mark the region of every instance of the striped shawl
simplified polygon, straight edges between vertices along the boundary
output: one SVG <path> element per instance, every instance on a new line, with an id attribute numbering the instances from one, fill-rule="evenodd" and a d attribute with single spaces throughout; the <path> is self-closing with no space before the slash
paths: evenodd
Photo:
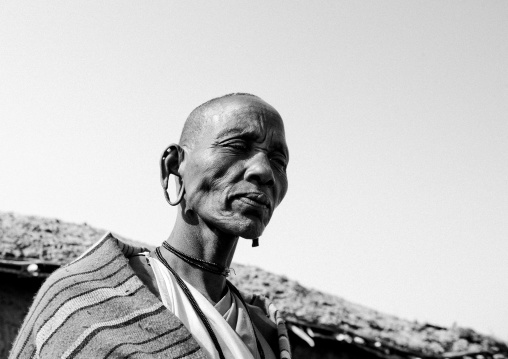
<path id="1" fill-rule="evenodd" d="M 153 295 L 135 274 L 127 262 L 129 257 L 146 249 L 129 246 L 108 234 L 75 261 L 53 273 L 45 282 L 36 296 L 11 350 L 9 358 L 132 358 L 207 358 L 204 353 L 187 329 L 173 313 L 166 309 L 161 301 Z M 259 306 L 277 325 L 279 337 L 280 359 L 291 358 L 288 338 L 285 325 L 277 310 L 266 299 L 259 297 L 250 297 L 245 300 Z"/>

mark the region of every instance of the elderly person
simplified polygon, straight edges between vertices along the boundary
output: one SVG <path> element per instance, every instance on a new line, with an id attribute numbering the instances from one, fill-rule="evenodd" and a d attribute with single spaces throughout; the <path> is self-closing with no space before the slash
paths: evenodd
<path id="1" fill-rule="evenodd" d="M 244 296 L 226 279 L 239 238 L 251 239 L 255 247 L 275 209 L 285 196 L 288 185 L 286 171 L 289 158 L 282 119 L 276 110 L 258 97 L 248 94 L 232 94 L 211 100 L 195 109 L 186 120 L 179 144 L 170 144 L 161 157 L 161 181 L 167 201 L 178 208 L 177 218 L 169 238 L 152 252 L 130 246 L 108 234 L 75 261 L 54 273 L 45 283 L 36 297 L 10 354 L 11 358 L 122 358 L 209 358 L 226 359 L 291 358 L 284 324 L 277 311 L 263 297 Z M 177 195 L 172 200 L 167 192 L 171 175 L 175 176 Z"/>

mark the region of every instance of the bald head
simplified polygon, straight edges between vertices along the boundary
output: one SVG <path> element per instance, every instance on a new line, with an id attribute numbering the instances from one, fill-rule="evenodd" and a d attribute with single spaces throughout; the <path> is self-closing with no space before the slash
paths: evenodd
<path id="1" fill-rule="evenodd" d="M 193 148 L 195 141 L 199 139 L 203 130 L 205 129 L 207 124 L 215 118 L 213 117 L 220 115 L 225 105 L 230 101 L 240 98 L 246 98 L 254 101 L 265 102 L 257 96 L 247 93 L 232 93 L 212 99 L 200 105 L 191 112 L 186 121 L 183 128 L 180 139 L 179 144 L 187 148 Z M 275 109 L 272 110 L 276 113 Z"/>
<path id="2" fill-rule="evenodd" d="M 289 158 L 282 118 L 274 108 L 258 97 L 248 94 L 232 94 L 211 100 L 192 111 L 185 124 L 179 145 L 173 144 L 167 148 L 161 162 L 161 182 L 166 190 L 170 173 L 175 175 L 181 190 L 184 211 L 182 215 L 191 215 L 201 219 L 198 223 L 204 223 L 222 233 L 247 238 L 258 238 L 268 223 L 275 209 L 285 196 L 288 185 L 286 170 Z"/>

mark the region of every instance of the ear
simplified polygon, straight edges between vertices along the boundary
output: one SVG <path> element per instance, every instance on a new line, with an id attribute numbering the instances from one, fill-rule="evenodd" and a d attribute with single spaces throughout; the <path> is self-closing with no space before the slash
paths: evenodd
<path id="1" fill-rule="evenodd" d="M 184 152 L 181 146 L 177 144 L 170 144 L 164 151 L 161 157 L 160 163 L 161 173 L 161 185 L 165 191 L 168 187 L 168 183 L 170 175 L 172 174 L 180 178 L 179 170 L 180 164 L 183 160 Z"/>

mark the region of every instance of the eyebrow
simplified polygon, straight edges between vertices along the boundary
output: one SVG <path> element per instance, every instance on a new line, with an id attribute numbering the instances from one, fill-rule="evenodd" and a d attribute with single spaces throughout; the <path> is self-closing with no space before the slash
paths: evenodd
<path id="1" fill-rule="evenodd" d="M 237 128 L 228 128 L 223 130 L 217 135 L 217 139 L 220 139 L 227 136 L 234 135 L 241 135 L 247 137 L 253 137 L 257 135 L 256 131 L 248 128 L 241 128 L 243 129 Z"/>
<path id="2" fill-rule="evenodd" d="M 257 138 L 258 133 L 254 130 L 250 128 L 229 128 L 222 130 L 217 136 L 218 141 L 224 137 L 237 135 L 249 139 L 253 139 Z M 278 142 L 273 146 L 273 150 L 280 152 L 289 160 L 289 151 L 286 145 L 285 146 L 282 142 Z"/>

